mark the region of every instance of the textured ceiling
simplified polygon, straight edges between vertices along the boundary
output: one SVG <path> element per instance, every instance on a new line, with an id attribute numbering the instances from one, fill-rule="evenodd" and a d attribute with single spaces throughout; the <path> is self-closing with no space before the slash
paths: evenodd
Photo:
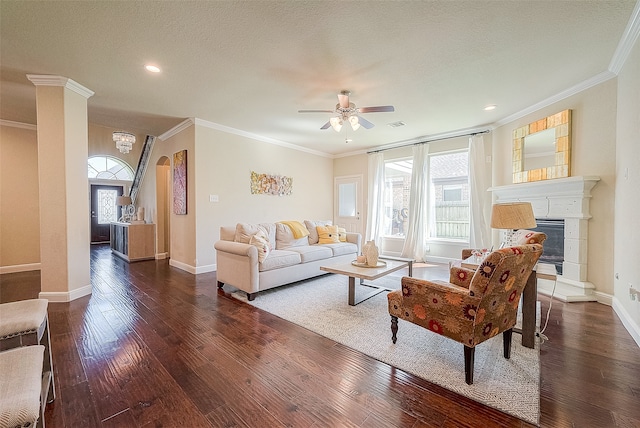
<path id="1" fill-rule="evenodd" d="M 621 0 L 573 1 L 224 1 L 170 2 L 133 1 L 122 2 L 0 1 L 1 68 L 0 119 L 36 124 L 35 89 L 25 74 L 47 74 L 65 76 L 96 92 L 88 101 L 90 122 L 158 135 L 191 116 L 258 136 L 330 154 L 339 154 L 490 125 L 607 71 L 637 2 Z M 357 107 L 394 104 L 396 112 L 362 114 L 376 127 L 347 133 L 353 141 L 345 144 L 345 125 L 341 133 L 319 129 L 331 116 L 327 113 L 298 113 L 298 109 L 332 109 L 337 102 L 336 94 L 346 88 Z M 143 69 L 145 63 L 155 63 L 164 70 L 155 76 Z M 387 124 L 402 120 L 407 126 L 391 128 Z M 493 103 L 499 107 L 488 113 L 482 108 Z"/>

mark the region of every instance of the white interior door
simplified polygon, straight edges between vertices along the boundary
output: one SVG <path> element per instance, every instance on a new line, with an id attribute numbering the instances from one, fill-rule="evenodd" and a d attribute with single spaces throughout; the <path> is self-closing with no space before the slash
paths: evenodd
<path id="1" fill-rule="evenodd" d="M 334 224 L 344 228 L 349 232 L 356 232 L 364 234 L 364 226 L 362 213 L 363 211 L 363 182 L 362 175 L 356 175 L 352 176 L 335 177 L 335 189 L 334 193 L 335 197 L 334 206 Z"/>

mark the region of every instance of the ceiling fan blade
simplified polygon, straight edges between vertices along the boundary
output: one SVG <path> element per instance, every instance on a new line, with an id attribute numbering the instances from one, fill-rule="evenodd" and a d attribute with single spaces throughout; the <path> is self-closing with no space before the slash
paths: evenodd
<path id="1" fill-rule="evenodd" d="M 364 107 L 357 109 L 361 113 L 382 112 L 393 112 L 395 111 L 394 106 L 389 105 L 387 106 L 382 106 Z"/>
<path id="2" fill-rule="evenodd" d="M 332 110 L 298 110 L 299 113 L 334 113 L 334 111 Z"/>
<path id="3" fill-rule="evenodd" d="M 370 128 L 374 127 L 374 124 L 372 123 L 360 116 L 358 116 L 358 121 L 360 125 L 367 129 L 372 129 Z"/>
<path id="4" fill-rule="evenodd" d="M 339 104 L 341 108 L 349 108 L 349 93 L 346 91 L 344 91 L 337 95 L 338 96 Z"/>
<path id="5" fill-rule="evenodd" d="M 330 121 L 329 121 L 320 128 L 321 130 L 328 129 L 330 126 L 331 128 L 331 124 Z"/>

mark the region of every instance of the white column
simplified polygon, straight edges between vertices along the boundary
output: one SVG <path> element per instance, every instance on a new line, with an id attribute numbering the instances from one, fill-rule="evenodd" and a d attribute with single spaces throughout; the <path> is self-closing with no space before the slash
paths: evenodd
<path id="1" fill-rule="evenodd" d="M 87 168 L 88 144 L 87 99 L 95 93 L 69 79 L 61 76 L 37 75 L 26 75 L 36 87 L 40 221 L 41 297 L 56 302 L 67 302 L 91 293 L 90 274 L 90 224 Z"/>

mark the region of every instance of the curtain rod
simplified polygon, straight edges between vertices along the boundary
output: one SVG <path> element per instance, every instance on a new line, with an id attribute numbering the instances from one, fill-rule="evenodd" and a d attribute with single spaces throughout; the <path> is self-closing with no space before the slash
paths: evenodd
<path id="1" fill-rule="evenodd" d="M 467 136 L 473 136 L 490 132 L 490 130 L 481 131 L 450 136 L 432 139 L 414 143 L 409 143 L 392 147 L 385 148 L 369 151 L 366 153 L 369 154 L 390 150 L 410 146 L 414 145 L 427 144 L 431 142 L 439 141 L 449 139 L 457 138 Z"/>

